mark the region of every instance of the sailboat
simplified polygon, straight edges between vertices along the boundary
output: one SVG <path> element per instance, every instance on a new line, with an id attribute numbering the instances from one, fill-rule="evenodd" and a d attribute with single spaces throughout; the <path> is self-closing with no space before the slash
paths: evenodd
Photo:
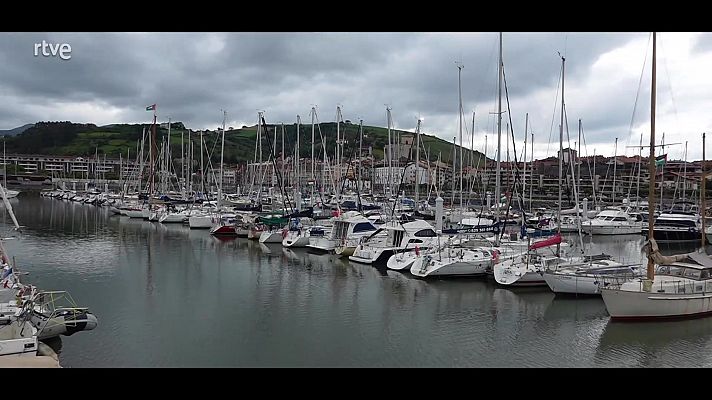
<path id="1" fill-rule="evenodd" d="M 654 192 L 655 184 L 655 117 L 656 95 L 656 34 L 653 33 L 652 77 L 651 94 L 651 128 L 649 168 L 650 174 L 649 194 L 648 241 L 643 248 L 648 258 L 646 278 L 631 280 L 601 288 L 601 294 L 608 312 L 613 320 L 677 319 L 699 317 L 712 314 L 712 261 L 709 256 L 701 252 L 668 256 L 661 255 L 653 235 L 655 200 Z M 705 173 L 704 162 L 705 136 L 703 132 L 703 163 L 701 195 L 703 210 L 705 203 Z M 705 241 L 704 230 L 699 234 L 703 250 Z"/>
<path id="2" fill-rule="evenodd" d="M 481 276 L 490 273 L 494 264 L 497 260 L 499 256 L 499 249 L 479 247 L 474 249 L 459 246 L 449 238 L 443 249 L 435 249 L 435 251 L 427 252 L 423 257 L 415 257 L 410 267 L 410 272 L 415 276 L 423 278 L 433 276 Z M 389 264 L 390 269 L 397 269 L 392 267 Z"/>
<path id="3" fill-rule="evenodd" d="M 506 285 L 546 286 L 548 282 L 545 278 L 546 272 L 565 270 L 577 271 L 583 268 L 592 268 L 594 259 L 598 262 L 596 266 L 612 268 L 618 267 L 622 265 L 612 260 L 607 256 L 592 257 L 572 256 L 563 256 L 561 252 L 561 224 L 557 224 L 557 234 L 549 239 L 532 244 L 527 252 L 508 258 L 493 268 L 495 279 L 499 284 Z M 563 140 L 565 107 L 564 96 L 565 58 L 562 57 L 562 85 L 559 161 L 559 196 L 557 221 L 561 221 L 563 162 Z M 583 247 L 580 228 L 580 219 L 576 219 L 581 247 Z M 574 196 L 576 204 L 578 204 L 578 192 L 574 183 Z M 548 255 L 547 248 L 556 245 L 556 251 Z M 570 163 L 571 171 L 573 176 L 573 164 Z"/>

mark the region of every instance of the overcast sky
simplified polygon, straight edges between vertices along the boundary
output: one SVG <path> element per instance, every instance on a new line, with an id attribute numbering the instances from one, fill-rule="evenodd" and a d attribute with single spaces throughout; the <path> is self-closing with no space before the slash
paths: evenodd
<path id="1" fill-rule="evenodd" d="M 65 120 L 103 124 L 150 122 L 152 114 L 144 108 L 156 102 L 160 121 L 182 121 L 192 129 L 215 129 L 222 121 L 221 109 L 228 110 L 228 126 L 254 125 L 258 110 L 264 110 L 267 123 L 294 123 L 298 113 L 304 123 L 310 123 L 309 110 L 316 104 L 320 121 L 334 121 L 337 103 L 342 106 L 344 119 L 356 121 L 361 117 L 366 125 L 386 126 L 385 103 L 391 106 L 396 128 L 414 131 L 418 116 L 423 117 L 423 131 L 450 141 L 458 135 L 458 60 L 462 62 L 462 91 L 465 143 L 469 148 L 473 110 L 476 114 L 475 148 L 482 151 L 487 137 L 488 156 L 493 157 L 496 142 L 497 79 L 498 33 L 37 33 L 0 33 L 0 130 L 44 120 Z M 502 131 L 511 116 L 521 157 L 526 112 L 534 135 L 536 159 L 554 155 L 558 149 L 561 59 L 558 53 L 566 57 L 565 99 L 572 146 L 578 139 L 578 118 L 582 119 L 586 146 L 581 153 L 613 155 L 614 141 L 618 137 L 618 154 L 634 155 L 642 132 L 644 144 L 649 142 L 652 41 L 650 33 L 503 33 L 503 57 L 512 116 L 504 114 Z M 671 158 L 682 158 L 688 140 L 688 159 L 701 159 L 701 133 L 712 129 L 712 35 L 692 33 L 658 33 L 656 138 L 659 144 L 665 131 L 665 143 L 683 143 L 665 149 Z M 72 58 L 34 56 L 34 43 L 70 44 Z M 503 159 L 507 147 L 502 139 Z"/>

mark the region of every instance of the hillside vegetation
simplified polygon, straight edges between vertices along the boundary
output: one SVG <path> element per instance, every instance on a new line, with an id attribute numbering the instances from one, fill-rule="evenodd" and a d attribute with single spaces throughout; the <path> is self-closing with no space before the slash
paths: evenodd
<path id="1" fill-rule="evenodd" d="M 82 156 L 92 156 L 97 153 L 101 156 L 117 157 L 121 154 L 133 158 L 140 149 L 140 143 L 144 129 L 146 133 L 145 153 L 149 151 L 148 140 L 151 125 L 137 124 L 116 124 L 101 126 L 63 121 L 59 122 L 39 122 L 15 137 L 4 137 L 8 153 Z M 253 161 L 255 154 L 256 126 L 225 131 L 225 162 L 233 164 Z M 275 128 L 277 133 L 276 154 L 280 155 L 282 147 L 282 129 L 284 128 L 285 152 L 287 156 L 293 154 L 296 141 L 296 124 L 282 125 L 268 125 L 268 133 L 263 136 L 263 160 L 267 160 L 274 137 Z M 171 123 L 171 148 L 175 159 L 181 155 L 181 136 L 186 149 L 189 135 L 194 145 L 194 157 L 198 160 L 200 135 L 198 131 L 187 129 L 181 122 Z M 337 130 L 335 121 L 315 126 L 315 156 L 321 160 L 323 146 L 330 157 L 334 156 Z M 363 126 L 363 147 L 365 152 L 370 146 L 377 161 L 383 159 L 383 150 L 388 141 L 387 129 L 382 127 Z M 451 163 L 453 145 L 432 135 L 424 134 L 420 136 L 425 150 L 430 150 L 430 161 L 436 161 L 440 153 L 442 162 Z M 347 123 L 340 125 L 341 134 L 345 139 L 342 155 L 346 158 L 358 156 L 359 125 Z M 203 136 L 208 154 L 212 154 L 212 160 L 218 161 L 220 152 L 220 134 L 215 131 L 204 131 Z M 300 125 L 300 154 L 303 159 L 311 156 L 311 125 Z M 156 135 L 159 147 L 168 135 L 168 128 L 156 126 Z M 392 137 L 399 133 L 412 136 L 412 132 L 391 130 Z M 482 154 L 476 151 L 472 154 L 475 164 Z M 464 149 L 465 159 L 468 160 L 468 149 Z M 421 150 L 421 158 L 425 160 L 426 154 Z M 321 144 L 324 137 L 325 146 Z"/>

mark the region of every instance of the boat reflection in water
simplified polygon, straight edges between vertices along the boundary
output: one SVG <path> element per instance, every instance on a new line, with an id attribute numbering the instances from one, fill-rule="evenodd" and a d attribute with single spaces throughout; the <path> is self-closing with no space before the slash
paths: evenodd
<path id="1" fill-rule="evenodd" d="M 608 321 L 600 337 L 592 365 L 598 365 L 628 367 L 662 367 L 666 366 L 687 367 L 712 367 L 712 318 L 658 322 L 624 322 Z"/>

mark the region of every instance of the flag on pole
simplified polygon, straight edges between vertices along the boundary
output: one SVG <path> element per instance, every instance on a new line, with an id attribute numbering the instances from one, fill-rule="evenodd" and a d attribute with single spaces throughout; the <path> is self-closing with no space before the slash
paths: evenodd
<path id="1" fill-rule="evenodd" d="M 151 110 L 155 111 L 156 109 L 156 104 L 152 104 L 152 105 L 146 107 L 146 111 L 151 111 Z"/>
<path id="2" fill-rule="evenodd" d="M 657 157 L 656 158 L 655 164 L 656 168 L 662 167 L 666 164 L 667 158 L 667 154 L 662 155 Z"/>

